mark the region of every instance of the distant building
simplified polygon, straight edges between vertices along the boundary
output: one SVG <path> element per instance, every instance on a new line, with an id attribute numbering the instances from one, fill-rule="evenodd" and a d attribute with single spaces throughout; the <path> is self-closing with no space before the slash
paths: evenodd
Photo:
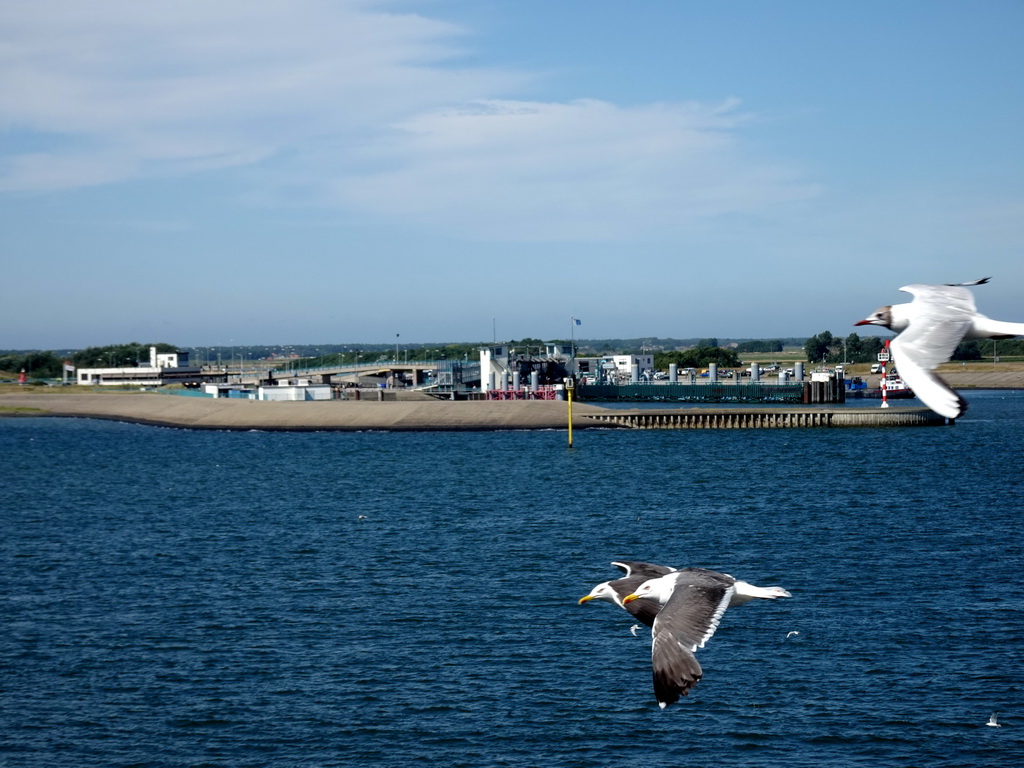
<path id="1" fill-rule="evenodd" d="M 169 383 L 181 383 L 198 382 L 202 368 L 189 366 L 189 353 L 180 351 L 172 353 L 158 353 L 153 345 L 150 349 L 150 358 L 148 366 L 96 368 L 79 368 L 76 372 L 76 383 L 85 386 L 158 386 Z"/>
<path id="2" fill-rule="evenodd" d="M 625 381 L 633 381 L 634 367 L 636 367 L 636 379 L 650 379 L 654 373 L 653 355 L 642 354 L 640 355 L 608 355 L 600 357 L 578 358 L 576 362 L 576 370 L 583 383 L 590 384 L 619 383 Z"/>
<path id="3" fill-rule="evenodd" d="M 255 387 L 222 383 L 204 384 L 203 393 L 215 398 L 242 399 L 268 401 L 298 401 L 329 400 L 333 399 L 332 387 L 328 384 L 317 384 L 308 379 L 295 378 L 268 385 L 262 385 Z"/>
<path id="4" fill-rule="evenodd" d="M 481 389 L 486 391 L 530 386 L 534 379 L 541 385 L 559 384 L 575 372 L 572 344 L 557 342 L 546 342 L 540 347 L 516 347 L 506 344 L 498 344 L 480 348 Z"/>
<path id="5" fill-rule="evenodd" d="M 189 366 L 189 353 L 186 351 L 178 351 L 171 353 L 157 353 L 155 346 L 150 346 L 150 367 L 159 369 L 185 367 Z"/>
<path id="6" fill-rule="evenodd" d="M 620 378 L 632 378 L 635 367 L 639 378 L 649 378 L 654 373 L 653 355 L 646 354 L 634 355 L 614 355 L 610 359 L 613 364 L 616 371 Z"/>

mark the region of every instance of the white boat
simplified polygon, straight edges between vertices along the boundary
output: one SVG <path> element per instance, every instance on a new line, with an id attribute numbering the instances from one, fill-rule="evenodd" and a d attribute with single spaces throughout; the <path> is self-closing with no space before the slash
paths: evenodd
<path id="1" fill-rule="evenodd" d="M 895 398 L 893 399 L 914 398 L 914 393 L 904 382 L 896 370 L 891 368 L 880 382 L 879 388 L 865 389 L 852 389 L 847 393 L 847 397 L 862 398 L 882 398 L 882 389 L 884 385 L 886 399 Z"/>
<path id="2" fill-rule="evenodd" d="M 888 371 L 881 384 L 885 389 L 886 393 L 886 398 L 910 398 L 914 397 L 913 391 L 904 383 L 897 370 L 893 368 Z"/>

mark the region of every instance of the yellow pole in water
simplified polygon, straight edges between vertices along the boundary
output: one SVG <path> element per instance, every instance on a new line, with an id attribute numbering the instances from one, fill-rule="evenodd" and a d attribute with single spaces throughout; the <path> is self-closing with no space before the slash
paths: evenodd
<path id="1" fill-rule="evenodd" d="M 568 406 L 568 447 L 572 447 L 573 443 L 572 426 L 572 398 L 574 386 L 573 385 L 573 381 L 571 378 L 565 380 L 565 385 L 567 394 Z"/>

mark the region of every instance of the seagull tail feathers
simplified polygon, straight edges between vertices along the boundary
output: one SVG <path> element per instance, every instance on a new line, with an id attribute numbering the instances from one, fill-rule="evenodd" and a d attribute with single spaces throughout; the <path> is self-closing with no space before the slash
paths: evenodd
<path id="1" fill-rule="evenodd" d="M 972 327 L 968 333 L 966 338 L 980 338 L 1003 339 L 1024 335 L 1024 323 L 1001 321 L 994 320 L 977 314 L 974 319 Z"/>

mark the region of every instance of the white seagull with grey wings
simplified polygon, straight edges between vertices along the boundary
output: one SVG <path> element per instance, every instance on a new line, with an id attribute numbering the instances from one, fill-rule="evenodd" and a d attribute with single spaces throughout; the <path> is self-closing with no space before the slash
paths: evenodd
<path id="1" fill-rule="evenodd" d="M 914 284 L 899 289 L 913 295 L 914 299 L 908 303 L 884 306 L 854 325 L 879 325 L 899 334 L 890 344 L 901 376 L 906 384 L 923 403 L 941 416 L 953 419 L 959 417 L 966 409 L 967 403 L 934 373 L 938 365 L 948 361 L 961 341 L 966 340 L 1010 338 L 1024 334 L 1024 324 L 993 320 L 977 312 L 971 286 L 987 283 L 990 277 L 968 283 L 940 285 Z"/>
<path id="2" fill-rule="evenodd" d="M 736 579 L 730 575 L 700 568 L 683 568 L 666 575 L 646 581 L 635 592 L 622 598 L 626 606 L 638 599 L 649 599 L 663 605 L 652 625 L 652 661 L 654 693 L 661 709 L 673 703 L 688 692 L 702 678 L 702 669 L 694 654 L 713 636 L 726 609 L 734 605 L 741 605 L 755 598 L 772 599 L 792 596 L 788 591 L 780 587 L 758 587 Z"/>
<path id="3" fill-rule="evenodd" d="M 612 561 L 612 565 L 623 571 L 625 575 L 621 578 L 615 580 L 602 582 L 594 587 L 589 594 L 583 597 L 577 602 L 581 605 L 592 600 L 604 601 L 614 604 L 628 612 L 647 626 L 652 627 L 655 618 L 661 609 L 660 605 L 652 600 L 642 599 L 632 601 L 628 605 L 624 603 L 622 598 L 632 593 L 647 580 L 675 571 L 675 568 L 638 561 Z"/>

